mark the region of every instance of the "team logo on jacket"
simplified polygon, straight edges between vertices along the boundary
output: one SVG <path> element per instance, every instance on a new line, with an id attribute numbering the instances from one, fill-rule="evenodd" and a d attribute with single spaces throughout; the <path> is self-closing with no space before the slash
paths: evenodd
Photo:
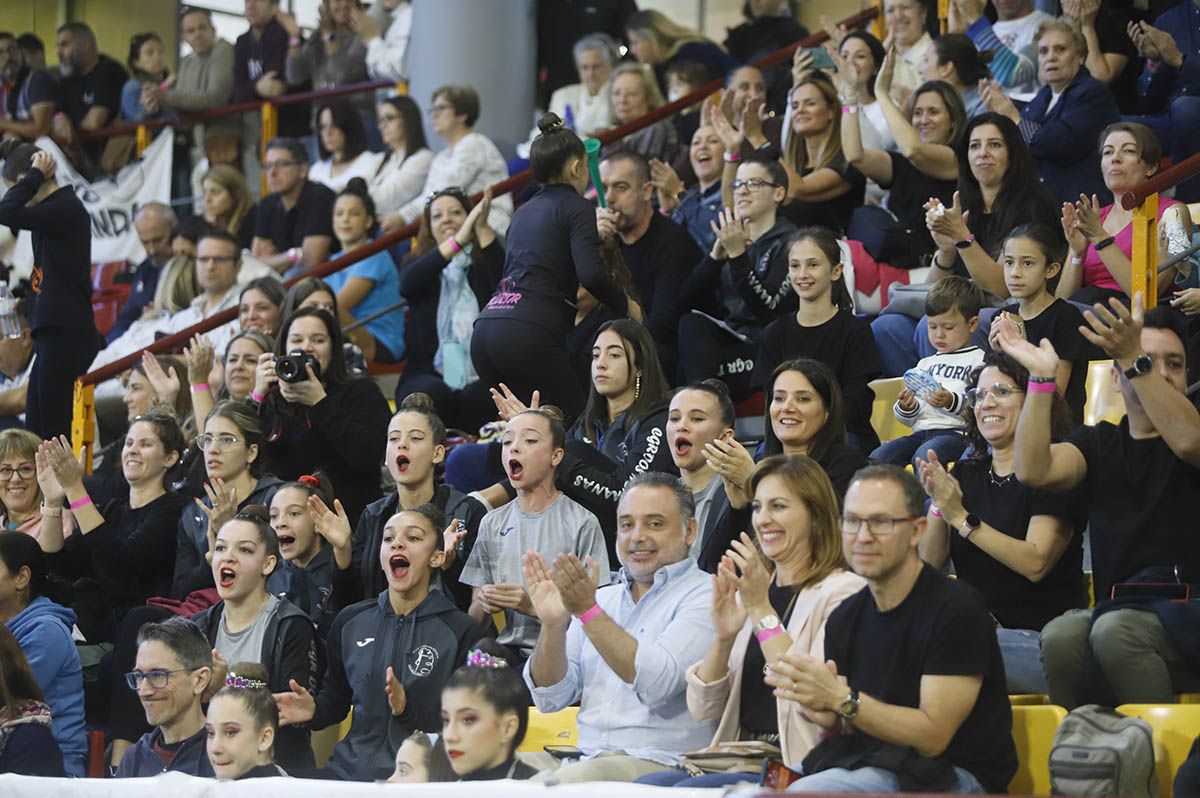
<path id="1" fill-rule="evenodd" d="M 428 676 L 432 671 L 436 664 L 439 655 L 437 650 L 433 647 L 428 645 L 421 645 L 414 653 L 414 659 L 408 666 L 409 671 L 415 676 L 420 677 Z"/>

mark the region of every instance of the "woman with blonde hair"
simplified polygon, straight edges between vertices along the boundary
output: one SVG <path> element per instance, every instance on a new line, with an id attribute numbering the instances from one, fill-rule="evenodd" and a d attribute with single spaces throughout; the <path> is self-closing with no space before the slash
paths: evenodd
<path id="1" fill-rule="evenodd" d="M 209 224 L 226 230 L 235 237 L 243 249 L 249 248 L 253 237 L 255 218 L 255 205 L 247 184 L 242 174 L 231 165 L 220 164 L 211 168 L 202 180 L 203 192 L 204 218 Z"/>
<path id="2" fill-rule="evenodd" d="M 35 456 L 42 441 L 36 434 L 24 429 L 12 428 L 0 432 L 0 534 L 7 532 L 22 532 L 40 541 L 43 519 L 43 506 L 45 499 L 38 483 Z M 75 530 L 75 522 L 70 510 L 63 509 L 62 514 L 63 535 L 69 535 Z"/>
<path id="3" fill-rule="evenodd" d="M 709 80 L 722 78 L 739 64 L 723 48 L 694 30 L 678 24 L 660 12 L 653 10 L 642 10 L 631 15 L 626 23 L 626 30 L 631 52 L 638 61 L 653 66 L 660 89 L 666 90 L 666 72 L 673 65 L 686 62 L 697 63 L 705 68 Z"/>
<path id="4" fill-rule="evenodd" d="M 759 462 L 751 476 L 753 540 L 745 533 L 732 541 L 713 578 L 712 617 L 715 635 L 705 657 L 686 672 L 688 709 L 697 723 L 720 721 L 712 744 L 742 739 L 778 744 L 786 764 L 795 768 L 821 737 L 822 728 L 805 718 L 797 704 L 776 701 L 772 688 L 763 681 L 764 672 L 786 653 L 800 653 L 824 662 L 824 629 L 828 617 L 844 600 L 865 586 L 865 581 L 846 568 L 838 522 L 839 502 L 825 470 L 807 455 L 776 455 Z M 713 773 L 694 778 L 679 770 L 653 774 L 641 781 L 661 786 L 714 787 L 757 780 L 758 768 L 752 773 Z"/>
<path id="5" fill-rule="evenodd" d="M 649 65 L 623 62 L 613 73 L 609 83 L 609 96 L 618 126 L 631 122 L 666 103 Z M 602 157 L 606 158 L 612 153 L 618 151 L 635 151 L 650 160 L 657 159 L 667 163 L 673 161 L 679 149 L 678 133 L 671 119 L 663 119 L 625 137 L 619 142 L 605 148 Z"/>

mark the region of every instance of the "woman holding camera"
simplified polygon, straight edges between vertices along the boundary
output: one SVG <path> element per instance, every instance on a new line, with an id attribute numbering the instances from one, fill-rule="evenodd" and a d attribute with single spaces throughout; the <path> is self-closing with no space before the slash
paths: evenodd
<path id="1" fill-rule="evenodd" d="M 288 481 L 320 470 L 327 475 L 351 520 L 356 521 L 366 504 L 379 496 L 379 465 L 384 453 L 385 433 L 390 415 L 388 404 L 373 380 L 349 377 L 346 370 L 341 329 L 329 311 L 303 307 L 284 320 L 274 354 L 261 355 L 250 401 L 258 405 L 267 439 L 265 454 L 271 472 Z"/>

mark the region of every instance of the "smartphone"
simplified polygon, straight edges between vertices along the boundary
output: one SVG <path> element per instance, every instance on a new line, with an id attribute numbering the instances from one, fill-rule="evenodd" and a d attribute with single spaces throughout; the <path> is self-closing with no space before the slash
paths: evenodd
<path id="1" fill-rule="evenodd" d="M 564 759 L 580 758 L 583 754 L 582 750 L 575 746 L 569 745 L 544 745 L 544 751 L 557 759 Z"/>
<path id="2" fill-rule="evenodd" d="M 824 47 L 812 47 L 804 49 L 812 56 L 812 67 L 819 70 L 832 69 L 836 69 L 836 66 L 831 56 Z"/>

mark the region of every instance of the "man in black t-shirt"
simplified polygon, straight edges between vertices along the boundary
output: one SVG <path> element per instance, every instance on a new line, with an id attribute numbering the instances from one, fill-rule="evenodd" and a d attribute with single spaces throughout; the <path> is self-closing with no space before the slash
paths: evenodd
<path id="1" fill-rule="evenodd" d="M 1114 359 L 1113 380 L 1123 397 L 1128 415 L 1118 426 L 1106 422 L 1075 430 L 1064 443 L 1050 444 L 1052 390 L 1059 357 L 1047 340 L 1035 347 L 1006 325 L 996 335 L 1001 348 L 1030 371 L 1030 384 L 1016 433 L 1015 472 L 1023 484 L 1061 492 L 1081 485 L 1087 496 L 1097 609 L 1068 612 L 1047 624 L 1041 635 L 1042 656 L 1051 702 L 1069 708 L 1085 703 L 1169 703 L 1174 693 L 1200 688 L 1195 603 L 1165 600 L 1200 587 L 1200 539 L 1195 530 L 1195 501 L 1200 492 L 1200 414 L 1187 397 L 1186 323 L 1178 312 L 1166 306 L 1144 313 L 1142 293 L 1136 294 L 1131 312 L 1115 299 L 1086 313 L 1084 336 Z M 1085 678 L 1089 650 L 1103 680 Z M 1131 586 L 1134 582 L 1159 583 L 1161 587 Z"/>
<path id="2" fill-rule="evenodd" d="M 913 475 L 895 466 L 869 466 L 856 472 L 846 493 L 841 523 L 844 553 L 854 571 L 868 581 L 868 587 L 849 598 L 830 615 L 825 628 L 825 662 L 801 653 L 789 653 L 766 677 L 781 699 L 797 701 L 808 718 L 831 732 L 803 761 L 804 776 L 788 789 L 803 792 L 1005 792 L 1018 764 L 1010 732 L 1012 719 L 1001 656 L 991 621 L 981 596 L 967 585 L 948 579 L 920 560 L 917 547 L 925 531 L 924 491 Z"/>
<path id="3" fill-rule="evenodd" d="M 666 373 L 673 373 L 675 335 L 682 311 L 679 289 L 702 254 L 694 241 L 682 226 L 656 212 L 651 201 L 654 193 L 649 162 L 641 155 L 632 151 L 614 153 L 600 163 L 599 169 L 608 204 L 608 208 L 597 208 L 597 227 L 602 238 L 616 241 L 631 274 L 635 297 L 643 309 L 645 325 L 653 335 Z"/>
<path id="4" fill-rule="evenodd" d="M 252 254 L 286 277 L 295 276 L 327 260 L 335 244 L 332 226 L 332 213 L 335 195 L 328 187 L 307 180 L 309 164 L 307 150 L 295 139 L 277 138 L 268 143 L 264 164 L 269 194 L 260 201 L 256 215 Z"/>
<path id="5" fill-rule="evenodd" d="M 69 146 L 75 143 L 77 132 L 97 130 L 114 122 L 119 116 L 121 92 L 128 77 L 127 71 L 118 62 L 99 52 L 95 35 L 89 26 L 81 22 L 70 22 L 57 29 L 57 51 L 60 67 L 60 98 L 63 115 L 55 117 L 53 125 L 53 136 L 60 144 Z M 98 160 L 104 144 L 102 140 L 91 140 L 84 145 L 84 151 L 94 162 Z"/>

